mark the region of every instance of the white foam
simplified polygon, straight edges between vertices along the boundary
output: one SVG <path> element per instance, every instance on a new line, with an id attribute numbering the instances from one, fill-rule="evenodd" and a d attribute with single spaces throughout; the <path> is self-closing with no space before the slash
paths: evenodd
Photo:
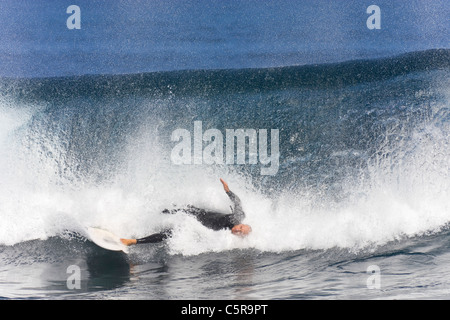
<path id="1" fill-rule="evenodd" d="M 449 164 L 448 131 L 430 125 L 417 131 L 405 145 L 400 146 L 405 152 L 400 162 L 392 163 L 387 156 L 371 163 L 364 177 L 350 181 L 344 189 L 352 196 L 338 204 L 319 198 L 313 191 L 297 190 L 284 193 L 276 199 L 271 199 L 251 188 L 250 182 L 224 168 L 212 168 L 208 166 L 174 166 L 154 134 L 148 130 L 129 143 L 129 150 L 124 151 L 124 165 L 116 174 L 116 180 L 98 184 L 59 178 L 54 162 L 38 149 L 22 143 L 29 133 L 18 131 L 30 118 L 29 113 L 3 108 L 0 126 L 0 140 L 3 152 L 0 161 L 0 213 L 2 220 L 0 227 L 0 243 L 9 245 L 32 239 L 44 239 L 71 227 L 96 226 L 104 228 L 124 237 L 144 237 L 167 226 L 174 227 L 173 237 L 168 241 L 170 253 L 192 255 L 205 252 L 249 248 L 275 252 L 304 249 L 327 249 L 335 247 L 358 249 L 429 231 L 438 230 L 450 222 L 449 183 Z M 246 222 L 253 227 L 252 235 L 244 239 L 232 235 L 229 231 L 211 231 L 192 218 L 182 215 L 162 215 L 161 211 L 175 204 L 182 206 L 188 204 L 228 212 L 230 203 L 219 181 L 220 176 L 225 179 L 242 200 L 247 216 Z M 388 154 L 391 150 L 379 150 Z"/>

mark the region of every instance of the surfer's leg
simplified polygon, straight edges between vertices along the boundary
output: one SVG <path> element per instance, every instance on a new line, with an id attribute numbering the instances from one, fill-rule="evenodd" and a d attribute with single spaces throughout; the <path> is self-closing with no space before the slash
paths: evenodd
<path id="1" fill-rule="evenodd" d="M 138 239 L 136 239 L 136 244 L 153 243 L 158 243 L 163 241 L 168 238 L 171 234 L 171 229 L 170 229 L 157 233 L 156 233 L 146 237 Z"/>
<path id="2" fill-rule="evenodd" d="M 143 238 L 137 239 L 120 239 L 122 243 L 126 245 L 127 246 L 138 244 L 151 243 L 158 243 L 163 241 L 168 238 L 171 234 L 171 229 L 168 229 L 161 232 L 153 234 L 149 236 Z"/>

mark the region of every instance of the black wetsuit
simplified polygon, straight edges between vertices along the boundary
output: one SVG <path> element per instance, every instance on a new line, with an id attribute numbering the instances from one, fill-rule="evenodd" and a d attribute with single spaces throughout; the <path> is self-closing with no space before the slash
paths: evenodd
<path id="1" fill-rule="evenodd" d="M 230 215 L 198 208 L 193 206 L 189 206 L 182 209 L 163 210 L 163 213 L 168 214 L 174 214 L 180 212 L 194 216 L 200 223 L 209 228 L 214 230 L 231 229 L 236 225 L 241 223 L 245 217 L 245 214 L 242 208 L 241 202 L 238 196 L 236 196 L 233 192 L 229 191 L 227 194 L 233 203 L 232 212 Z M 162 241 L 171 235 L 171 230 L 170 229 L 157 233 L 156 233 L 144 238 L 137 239 L 137 244 L 148 243 L 157 243 Z"/>

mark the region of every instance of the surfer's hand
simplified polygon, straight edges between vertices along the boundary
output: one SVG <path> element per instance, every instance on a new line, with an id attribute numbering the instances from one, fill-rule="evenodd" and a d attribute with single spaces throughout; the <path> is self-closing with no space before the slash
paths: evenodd
<path id="1" fill-rule="evenodd" d="M 229 192 L 230 191 L 228 185 L 224 180 L 220 178 L 220 180 L 223 185 L 225 192 Z"/>

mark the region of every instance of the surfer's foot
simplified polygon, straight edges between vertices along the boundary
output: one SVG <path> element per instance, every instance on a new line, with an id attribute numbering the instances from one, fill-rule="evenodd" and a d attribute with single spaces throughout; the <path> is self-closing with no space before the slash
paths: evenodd
<path id="1" fill-rule="evenodd" d="M 135 239 L 120 239 L 120 240 L 124 245 L 128 246 L 133 245 L 137 243 L 137 240 Z"/>

